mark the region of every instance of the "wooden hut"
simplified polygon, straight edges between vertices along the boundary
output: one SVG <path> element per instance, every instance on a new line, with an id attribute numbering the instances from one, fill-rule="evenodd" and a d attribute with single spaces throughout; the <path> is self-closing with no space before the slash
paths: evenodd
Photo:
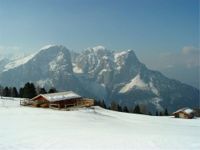
<path id="1" fill-rule="evenodd" d="M 194 118 L 194 110 L 190 108 L 185 107 L 185 108 L 180 109 L 173 113 L 173 114 L 175 117 L 176 118 L 181 118 L 190 119 Z"/>
<path id="2" fill-rule="evenodd" d="M 33 106 L 40 107 L 60 108 L 66 108 L 72 106 L 85 106 L 86 100 L 85 100 L 79 95 L 71 91 L 67 91 L 69 92 L 63 92 L 47 94 L 41 94 L 31 99 L 32 102 L 33 100 Z M 93 103 L 91 100 L 90 105 L 87 104 L 87 106 L 91 106 Z"/>

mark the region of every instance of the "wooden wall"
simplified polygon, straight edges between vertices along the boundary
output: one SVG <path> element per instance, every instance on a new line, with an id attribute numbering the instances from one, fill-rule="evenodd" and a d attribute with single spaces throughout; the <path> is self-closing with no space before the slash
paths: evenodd
<path id="1" fill-rule="evenodd" d="M 45 107 L 46 107 L 50 105 L 53 107 L 63 108 L 73 106 L 83 106 L 87 107 L 95 105 L 94 104 L 94 100 L 90 99 L 85 99 L 81 98 L 75 99 L 62 100 L 53 102 L 50 102 L 43 97 L 44 96 L 41 96 L 37 97 L 34 101 L 34 106 L 38 107 L 42 107 L 43 105 L 43 103 Z M 48 104 L 49 105 L 46 105 L 44 104 Z"/>

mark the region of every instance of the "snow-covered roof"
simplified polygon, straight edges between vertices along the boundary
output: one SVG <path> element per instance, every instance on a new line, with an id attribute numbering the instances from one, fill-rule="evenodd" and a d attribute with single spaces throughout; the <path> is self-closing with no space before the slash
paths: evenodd
<path id="1" fill-rule="evenodd" d="M 47 94 L 41 94 L 33 98 L 33 100 L 37 99 L 37 97 L 42 96 L 46 99 L 51 102 L 66 100 L 78 98 L 81 98 L 81 96 L 77 94 L 72 91 L 68 91 L 66 92 L 53 93 Z"/>
<path id="2" fill-rule="evenodd" d="M 186 107 L 181 109 L 180 109 L 173 113 L 174 115 L 176 113 L 183 112 L 187 114 L 190 114 L 194 112 L 194 110 L 190 108 Z"/>

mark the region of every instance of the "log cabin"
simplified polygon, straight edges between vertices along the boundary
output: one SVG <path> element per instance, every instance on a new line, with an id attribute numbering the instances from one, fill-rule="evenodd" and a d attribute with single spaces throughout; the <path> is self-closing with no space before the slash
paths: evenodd
<path id="1" fill-rule="evenodd" d="M 190 108 L 186 107 L 181 109 L 180 109 L 173 113 L 173 114 L 175 118 L 181 118 L 190 119 L 194 118 L 194 110 Z"/>
<path id="2" fill-rule="evenodd" d="M 54 93 L 46 94 L 41 94 L 31 99 L 32 103 L 33 101 L 32 105 L 36 107 L 51 108 L 58 108 L 58 109 L 71 107 L 78 106 L 84 106 L 88 107 L 94 105 L 94 101 L 90 99 L 85 99 L 83 98 L 79 95 L 74 92 L 70 91 L 65 92 Z"/>

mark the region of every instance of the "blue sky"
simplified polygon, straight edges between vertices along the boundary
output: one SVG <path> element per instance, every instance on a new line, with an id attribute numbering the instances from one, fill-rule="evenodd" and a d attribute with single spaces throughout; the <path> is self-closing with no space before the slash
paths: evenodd
<path id="1" fill-rule="evenodd" d="M 102 45 L 112 50 L 129 49 L 134 49 L 136 53 L 144 62 L 149 64 L 149 66 L 154 67 L 157 62 L 152 62 L 158 57 L 165 55 L 181 55 L 182 51 L 185 47 L 189 47 L 195 51 L 199 49 L 199 29 L 199 1 L 197 0 L 13 0 L 0 0 L 0 17 L 1 21 L 0 26 L 0 53 L 32 52 L 47 44 L 60 44 L 64 45 L 70 49 L 79 51 L 88 47 L 92 47 L 98 45 Z M 160 66 L 161 68 L 165 66 Z"/>
<path id="2" fill-rule="evenodd" d="M 184 46 L 191 45 L 197 47 L 198 45 L 198 10 L 199 5 L 197 0 L 115 0 L 13 0 L 0 0 L 0 19 L 1 17 L 0 32 L 1 36 L 0 41 L 1 46 L 17 46 L 22 48 L 22 50 L 34 49 L 50 43 L 56 43 L 65 45 L 70 48 L 77 50 L 100 44 L 112 49 L 124 49 L 131 48 L 143 51 L 177 51 Z"/>

